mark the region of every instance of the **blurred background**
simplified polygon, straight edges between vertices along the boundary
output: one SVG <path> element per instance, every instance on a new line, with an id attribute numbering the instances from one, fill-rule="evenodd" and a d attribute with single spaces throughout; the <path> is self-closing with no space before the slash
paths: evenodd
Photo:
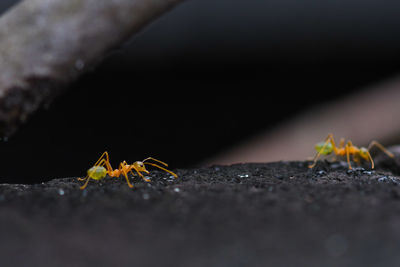
<path id="1" fill-rule="evenodd" d="M 152 156 L 169 163 L 172 169 L 241 162 L 245 162 L 305 159 L 314 155 L 313 145 L 332 131 L 337 139 L 342 136 L 351 139 L 357 145 L 367 145 L 371 139 L 377 139 L 386 145 L 397 144 L 400 130 L 399 110 L 400 66 L 399 1 L 345 0 L 300 0 L 239 1 L 235 0 L 188 0 L 154 22 L 73 84 L 51 105 L 40 110 L 13 136 L 0 144 L 0 183 L 37 183 L 55 178 L 83 176 L 105 149 L 110 152 L 112 166 L 123 160 L 131 162 Z M 1 0 L 0 15 L 19 1 Z"/>

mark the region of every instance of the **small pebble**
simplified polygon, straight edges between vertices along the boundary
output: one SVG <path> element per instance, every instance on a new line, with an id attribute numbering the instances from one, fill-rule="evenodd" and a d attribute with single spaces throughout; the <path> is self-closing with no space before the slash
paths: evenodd
<path id="1" fill-rule="evenodd" d="M 374 171 L 363 171 L 363 174 L 371 175 L 373 172 Z"/>
<path id="2" fill-rule="evenodd" d="M 382 182 L 386 183 L 388 182 L 392 182 L 394 184 L 399 185 L 400 183 L 400 181 L 397 179 L 393 177 L 388 176 L 384 176 L 379 178 L 378 177 L 377 181 L 382 183 Z"/>
<path id="3" fill-rule="evenodd" d="M 387 176 L 383 176 L 383 177 L 378 178 L 378 182 L 385 182 L 389 179 L 388 178 Z"/>

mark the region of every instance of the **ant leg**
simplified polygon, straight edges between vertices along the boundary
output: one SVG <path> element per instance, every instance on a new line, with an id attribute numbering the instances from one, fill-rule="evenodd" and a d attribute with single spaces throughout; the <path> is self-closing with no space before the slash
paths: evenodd
<path id="1" fill-rule="evenodd" d="M 354 154 L 353 156 L 353 160 L 359 167 L 361 163 L 361 161 L 360 156 L 358 154 Z"/>
<path id="2" fill-rule="evenodd" d="M 345 144 L 345 139 L 343 138 L 341 138 L 339 144 L 339 148 L 343 148 Z"/>
<path id="3" fill-rule="evenodd" d="M 85 189 L 87 186 L 90 179 L 91 178 L 87 176 L 85 184 L 80 187 L 81 190 Z"/>
<path id="4" fill-rule="evenodd" d="M 101 160 L 102 160 L 105 156 L 108 162 L 109 159 L 108 153 L 109 152 L 105 151 L 96 162 L 93 166 L 94 166 L 98 165 Z"/>
<path id="5" fill-rule="evenodd" d="M 99 159 L 94 166 L 96 166 L 97 163 L 99 166 L 103 166 L 105 165 L 107 170 L 109 173 L 113 171 L 113 169 L 111 165 L 109 160 L 109 156 L 107 151 L 105 151 Z M 101 162 L 102 157 L 104 161 L 104 164 L 98 163 Z M 106 158 L 103 158 L 104 157 Z"/>
<path id="6" fill-rule="evenodd" d="M 313 164 L 308 166 L 308 168 L 313 168 L 316 164 L 318 159 L 321 155 L 325 148 L 328 144 L 330 141 L 331 143 L 335 148 L 335 145 L 333 140 L 332 142 L 333 138 L 333 135 L 331 134 L 330 133 L 327 137 L 325 142 L 323 146 L 319 152 L 317 152 L 317 153 L 313 160 Z"/>
<path id="7" fill-rule="evenodd" d="M 121 173 L 122 175 L 123 173 L 121 168 L 124 168 L 127 164 L 127 163 L 124 159 L 124 161 L 120 163 L 119 168 L 118 170 L 120 174 L 119 174 L 115 176 L 112 177 L 119 177 Z M 110 167 L 111 171 L 113 170 L 110 164 L 109 165 L 109 169 Z"/>
<path id="8" fill-rule="evenodd" d="M 309 165 L 308 168 L 313 168 L 316 164 L 318 159 L 321 155 L 323 150 L 324 150 L 327 145 L 329 141 L 328 139 L 324 144 L 320 151 L 318 152 L 317 153 L 313 160 L 313 164 Z"/>
<path id="9" fill-rule="evenodd" d="M 368 150 L 367 153 L 369 159 L 371 163 L 371 169 L 374 169 L 374 162 Z"/>
<path id="10" fill-rule="evenodd" d="M 99 159 L 93 166 L 94 167 L 98 167 L 104 165 L 105 159 L 103 158 L 105 153 L 106 153 L 108 152 L 104 152 L 102 156 Z M 87 175 L 86 178 L 79 178 L 78 176 L 78 181 L 83 181 L 87 179 L 88 177 Z"/>
<path id="11" fill-rule="evenodd" d="M 109 160 L 109 156 L 107 152 L 105 152 L 106 156 L 105 164 L 107 169 L 108 173 L 110 173 L 114 170 L 113 169 L 111 165 Z"/>
<path id="12" fill-rule="evenodd" d="M 144 177 L 133 165 L 132 167 L 137 173 L 141 178 L 145 178 Z"/>
<path id="13" fill-rule="evenodd" d="M 345 149 L 347 158 L 347 162 L 350 170 L 351 169 L 352 169 L 350 161 L 350 153 L 349 149 L 351 145 L 351 144 L 350 140 L 346 145 Z"/>
<path id="14" fill-rule="evenodd" d="M 149 179 L 143 176 L 140 177 L 146 182 L 151 182 L 151 179 Z M 135 176 L 135 175 L 131 169 L 130 171 L 133 176 Z"/>
<path id="15" fill-rule="evenodd" d="M 339 146 L 338 149 L 343 149 L 343 148 L 345 145 L 345 139 L 343 138 L 341 138 L 339 142 Z M 334 149 L 335 154 L 333 158 L 333 161 L 337 161 L 338 160 L 337 155 L 338 157 L 338 152 L 337 148 L 336 150 Z"/>
<path id="16" fill-rule="evenodd" d="M 107 151 L 105 151 L 96 162 L 93 166 L 103 166 L 105 165 L 107 169 L 108 172 L 111 172 L 113 170 L 111 165 L 109 161 L 109 156 Z"/>
<path id="17" fill-rule="evenodd" d="M 126 181 L 129 187 L 132 188 L 133 188 L 133 186 L 130 182 L 126 172 L 125 173 L 124 166 L 126 165 L 126 161 L 124 165 L 124 163 L 120 163 L 119 169 L 122 174 L 123 174 L 126 179 Z"/>
<path id="18" fill-rule="evenodd" d="M 133 168 L 143 180 L 147 182 L 150 182 L 151 180 L 144 177 L 141 173 L 135 166 L 131 165 L 132 166 L 132 170 Z M 133 173 L 131 169 L 132 175 Z"/>
<path id="19" fill-rule="evenodd" d="M 82 178 L 78 177 L 77 180 L 80 181 L 84 181 L 89 177 L 87 176 L 84 178 Z"/>
<path id="20" fill-rule="evenodd" d="M 86 187 L 88 183 L 91 178 L 91 176 L 90 178 L 88 174 L 85 178 L 78 178 L 78 181 L 82 181 L 86 180 L 85 184 L 79 188 L 83 189 L 86 188 Z M 100 162 L 97 162 L 97 165 L 93 166 L 96 168 L 104 166 L 104 164 L 108 163 L 107 162 L 106 159 L 103 158 Z"/>
<path id="21" fill-rule="evenodd" d="M 375 146 L 378 147 L 378 148 L 390 157 L 393 158 L 395 157 L 394 154 L 389 151 L 383 146 L 379 143 L 377 141 L 373 140 L 373 142 L 372 140 L 368 147 L 368 151 L 370 151 L 374 145 Z"/>
<path id="22" fill-rule="evenodd" d="M 106 154 L 108 159 L 108 155 L 107 151 L 105 151 L 96 162 L 93 166 L 97 166 L 101 161 Z M 89 177 L 87 175 L 86 178 L 79 178 L 78 176 L 78 181 L 83 181 Z"/>
<path id="23" fill-rule="evenodd" d="M 144 162 L 144 164 L 150 165 L 158 168 L 165 171 L 166 172 L 170 173 L 172 175 L 176 178 L 178 177 L 175 173 L 164 168 L 156 164 L 152 163 Z"/>

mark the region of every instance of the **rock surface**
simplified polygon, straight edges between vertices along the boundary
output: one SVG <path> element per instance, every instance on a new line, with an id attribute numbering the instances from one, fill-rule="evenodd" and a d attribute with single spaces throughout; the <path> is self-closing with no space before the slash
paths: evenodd
<path id="1" fill-rule="evenodd" d="M 251 266 L 396 266 L 400 264 L 400 178 L 391 172 L 382 169 L 372 170 L 358 168 L 349 172 L 346 164 L 321 162 L 313 170 L 307 169 L 307 162 L 278 162 L 265 164 L 243 164 L 228 166 L 218 166 L 196 169 L 175 170 L 180 177 L 176 180 L 168 174 L 152 169 L 150 176 L 152 181 L 147 183 L 135 177 L 131 177 L 135 187 L 130 190 L 123 178 L 107 178 L 102 182 L 91 181 L 86 190 L 79 190 L 80 183 L 76 178 L 55 179 L 46 183 L 30 185 L 0 184 L 0 226 L 2 266 L 113 266 Z"/>

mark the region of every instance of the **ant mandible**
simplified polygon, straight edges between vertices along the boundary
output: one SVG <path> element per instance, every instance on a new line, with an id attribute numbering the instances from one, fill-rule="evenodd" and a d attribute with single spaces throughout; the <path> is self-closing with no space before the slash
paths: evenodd
<path id="1" fill-rule="evenodd" d="M 354 156 L 353 157 L 353 161 L 360 164 L 361 159 L 368 160 L 371 162 L 371 169 L 374 169 L 374 162 L 369 152 L 373 146 L 377 147 L 390 157 L 392 158 L 396 157 L 392 153 L 382 146 L 381 144 L 374 140 L 369 144 L 368 148 L 360 147 L 362 148 L 355 147 L 349 139 L 345 146 L 345 139 L 343 138 L 340 139 L 339 147 L 336 147 L 334 139 L 333 134 L 329 134 L 324 142 L 317 143 L 315 146 L 317 153 L 313 160 L 313 164 L 307 167 L 312 168 L 316 165 L 318 158 L 322 155 L 328 155 L 333 152 L 336 156 L 346 156 L 349 169 L 353 169 L 350 162 L 350 155 Z"/>
<path id="2" fill-rule="evenodd" d="M 109 161 L 109 156 L 106 150 L 97 161 L 92 168 L 87 171 L 87 176 L 84 178 L 78 178 L 79 181 L 86 181 L 85 184 L 80 187 L 80 189 L 85 189 L 90 179 L 96 180 L 100 180 L 104 178 L 108 175 L 111 177 L 119 177 L 122 175 L 125 177 L 128 185 L 131 189 L 133 187 L 128 178 L 128 173 L 130 172 L 135 175 L 132 170 L 135 170 L 136 172 L 144 181 L 148 182 L 151 181 L 143 176 L 142 172 L 149 174 L 149 171 L 145 167 L 145 165 L 150 165 L 156 167 L 169 173 L 177 179 L 177 175 L 173 172 L 152 162 L 146 162 L 150 160 L 157 162 L 167 167 L 169 165 L 155 158 L 149 157 L 141 161 L 137 161 L 130 165 L 125 161 L 121 162 L 118 169 L 113 169 Z"/>

